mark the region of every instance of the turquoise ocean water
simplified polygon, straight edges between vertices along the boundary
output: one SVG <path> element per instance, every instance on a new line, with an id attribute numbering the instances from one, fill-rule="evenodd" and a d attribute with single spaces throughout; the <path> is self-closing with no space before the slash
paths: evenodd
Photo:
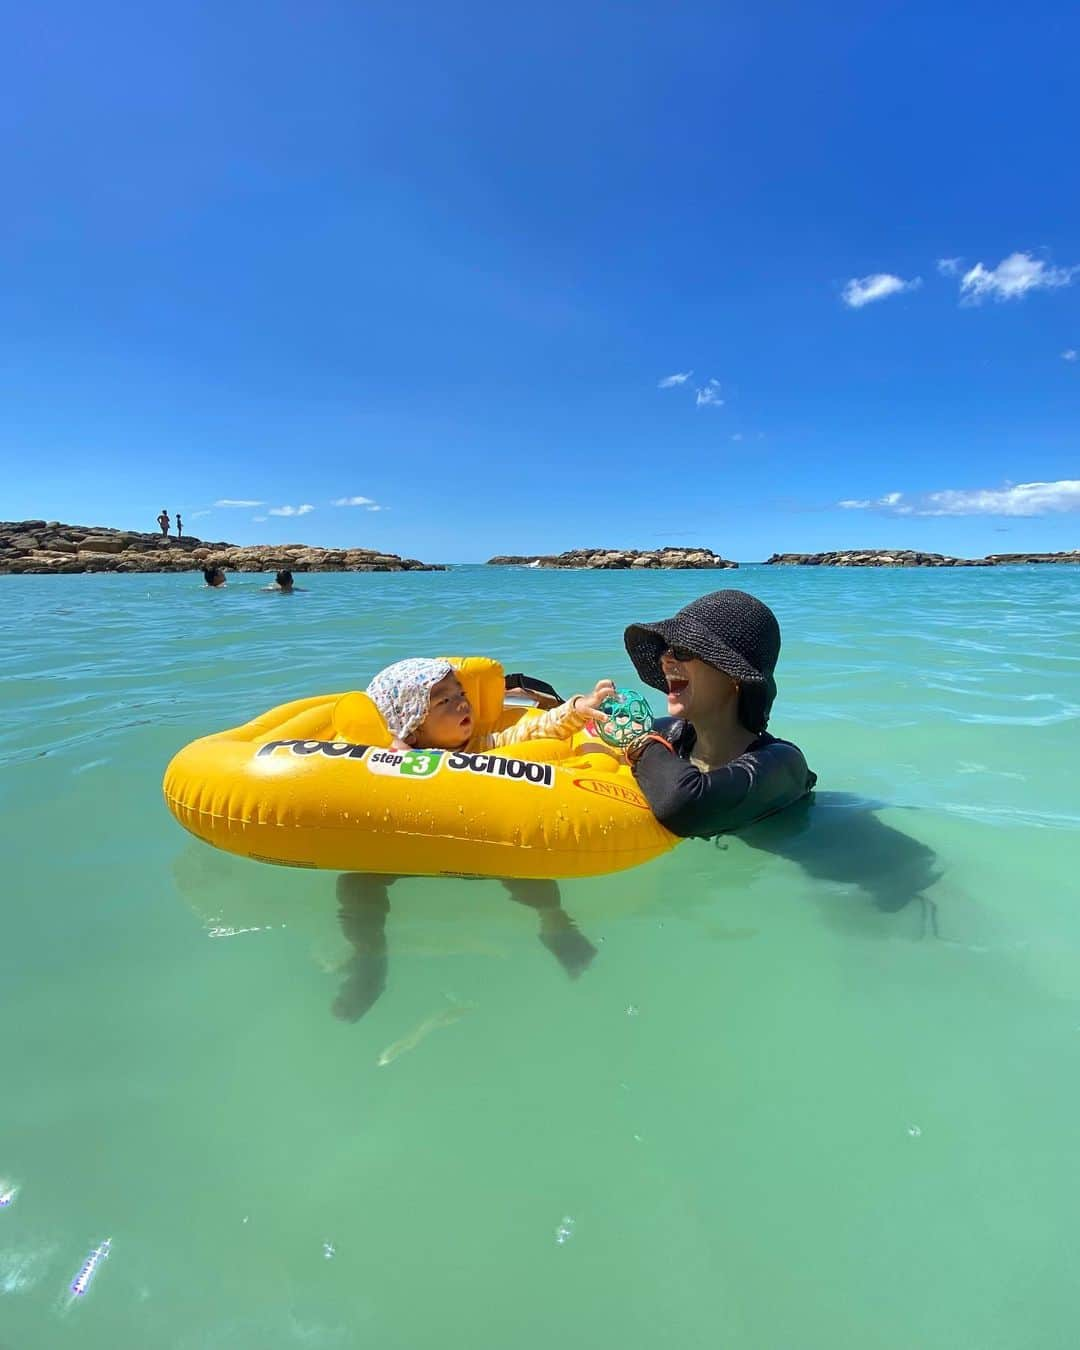
<path id="1" fill-rule="evenodd" d="M 201 590 L 196 576 L 0 578 L 0 836 L 2 840 L 0 1163 L 0 1204 L 0 1345 L 6 1350 L 333 1347 L 786 1350 L 1009 1350 L 1074 1346 L 1080 1302 L 1073 1266 L 1080 1103 L 1080 569 L 850 571 L 746 568 L 735 574 L 546 572 L 465 567 L 435 574 L 312 576 L 293 598 L 260 593 L 268 578 L 235 577 L 223 592 Z M 405 880 L 391 890 L 388 988 L 359 1022 L 333 1015 L 351 949 L 338 920 L 333 875 L 268 867 L 220 854 L 186 836 L 162 805 L 160 775 L 178 746 L 293 697 L 361 686 L 379 665 L 409 654 L 486 653 L 573 691 L 604 675 L 632 682 L 619 637 L 626 622 L 663 617 L 709 587 L 736 583 L 774 606 L 786 633 L 773 729 L 800 742 L 821 781 L 813 808 L 721 847 L 694 841 L 636 872 L 562 884 L 563 905 L 597 955 L 573 980 L 541 941 L 536 913 L 513 904 L 495 882 Z M 66 1292 L 85 1259 L 107 1237 L 113 1244 L 83 1299 Z"/>

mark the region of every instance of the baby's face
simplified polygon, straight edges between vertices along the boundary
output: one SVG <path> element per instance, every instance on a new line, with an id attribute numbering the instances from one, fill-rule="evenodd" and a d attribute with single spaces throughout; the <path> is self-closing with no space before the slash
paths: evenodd
<path id="1" fill-rule="evenodd" d="M 450 672 L 431 689 L 428 714 L 411 738 L 413 744 L 418 748 L 456 749 L 466 745 L 473 730 L 471 706 L 455 672 Z"/>

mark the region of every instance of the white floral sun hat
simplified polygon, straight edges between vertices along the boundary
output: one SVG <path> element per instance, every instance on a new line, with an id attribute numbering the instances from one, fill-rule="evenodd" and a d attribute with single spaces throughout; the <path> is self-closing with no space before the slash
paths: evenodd
<path id="1" fill-rule="evenodd" d="M 382 669 L 371 681 L 366 691 L 378 708 L 390 732 L 404 741 L 428 717 L 431 689 L 453 671 L 451 664 L 444 660 L 421 658 L 407 658 Z"/>

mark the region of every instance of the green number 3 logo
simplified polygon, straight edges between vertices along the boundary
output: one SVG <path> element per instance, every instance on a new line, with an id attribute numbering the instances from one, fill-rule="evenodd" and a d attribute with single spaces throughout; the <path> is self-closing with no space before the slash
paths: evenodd
<path id="1" fill-rule="evenodd" d="M 408 752 L 404 757 L 400 769 L 402 775 L 421 777 L 427 777 L 434 773 L 438 767 L 441 756 L 437 753 Z"/>

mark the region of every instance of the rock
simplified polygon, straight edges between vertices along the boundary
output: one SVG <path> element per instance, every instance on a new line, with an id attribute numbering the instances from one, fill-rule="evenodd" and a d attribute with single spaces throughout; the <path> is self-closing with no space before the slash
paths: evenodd
<path id="1" fill-rule="evenodd" d="M 438 566 L 368 549 L 325 549 L 298 544 L 258 546 L 239 546 L 223 541 L 205 541 L 190 535 L 177 539 L 156 534 L 118 530 L 109 527 L 68 525 L 60 522 L 22 521 L 0 523 L 0 573 L 101 572 L 158 572 L 199 571 L 205 566 L 216 566 L 244 572 L 272 572 L 286 568 L 296 571 L 361 571 L 445 570 Z"/>
<path id="2" fill-rule="evenodd" d="M 982 567 L 1008 564 L 1046 562 L 1057 563 L 1080 563 L 1080 551 L 1045 554 L 1024 554 L 990 555 L 981 559 L 961 559 L 940 554 L 911 550 L 844 550 L 817 554 L 774 554 L 765 561 L 769 565 L 835 566 L 853 567 L 857 566 L 930 567 Z"/>
<path id="3" fill-rule="evenodd" d="M 80 544 L 80 551 L 85 550 L 101 553 L 118 553 L 124 551 L 125 545 L 122 538 L 118 536 L 92 535 L 83 538 Z"/>
<path id="4" fill-rule="evenodd" d="M 584 568 L 607 570 L 634 570 L 658 568 L 671 569 L 702 568 L 736 568 L 739 564 L 722 558 L 708 549 L 669 547 L 662 550 L 590 549 L 569 550 L 558 555 L 500 555 L 489 560 L 489 565 L 530 565 L 537 562 L 540 567 L 553 569 Z"/>

